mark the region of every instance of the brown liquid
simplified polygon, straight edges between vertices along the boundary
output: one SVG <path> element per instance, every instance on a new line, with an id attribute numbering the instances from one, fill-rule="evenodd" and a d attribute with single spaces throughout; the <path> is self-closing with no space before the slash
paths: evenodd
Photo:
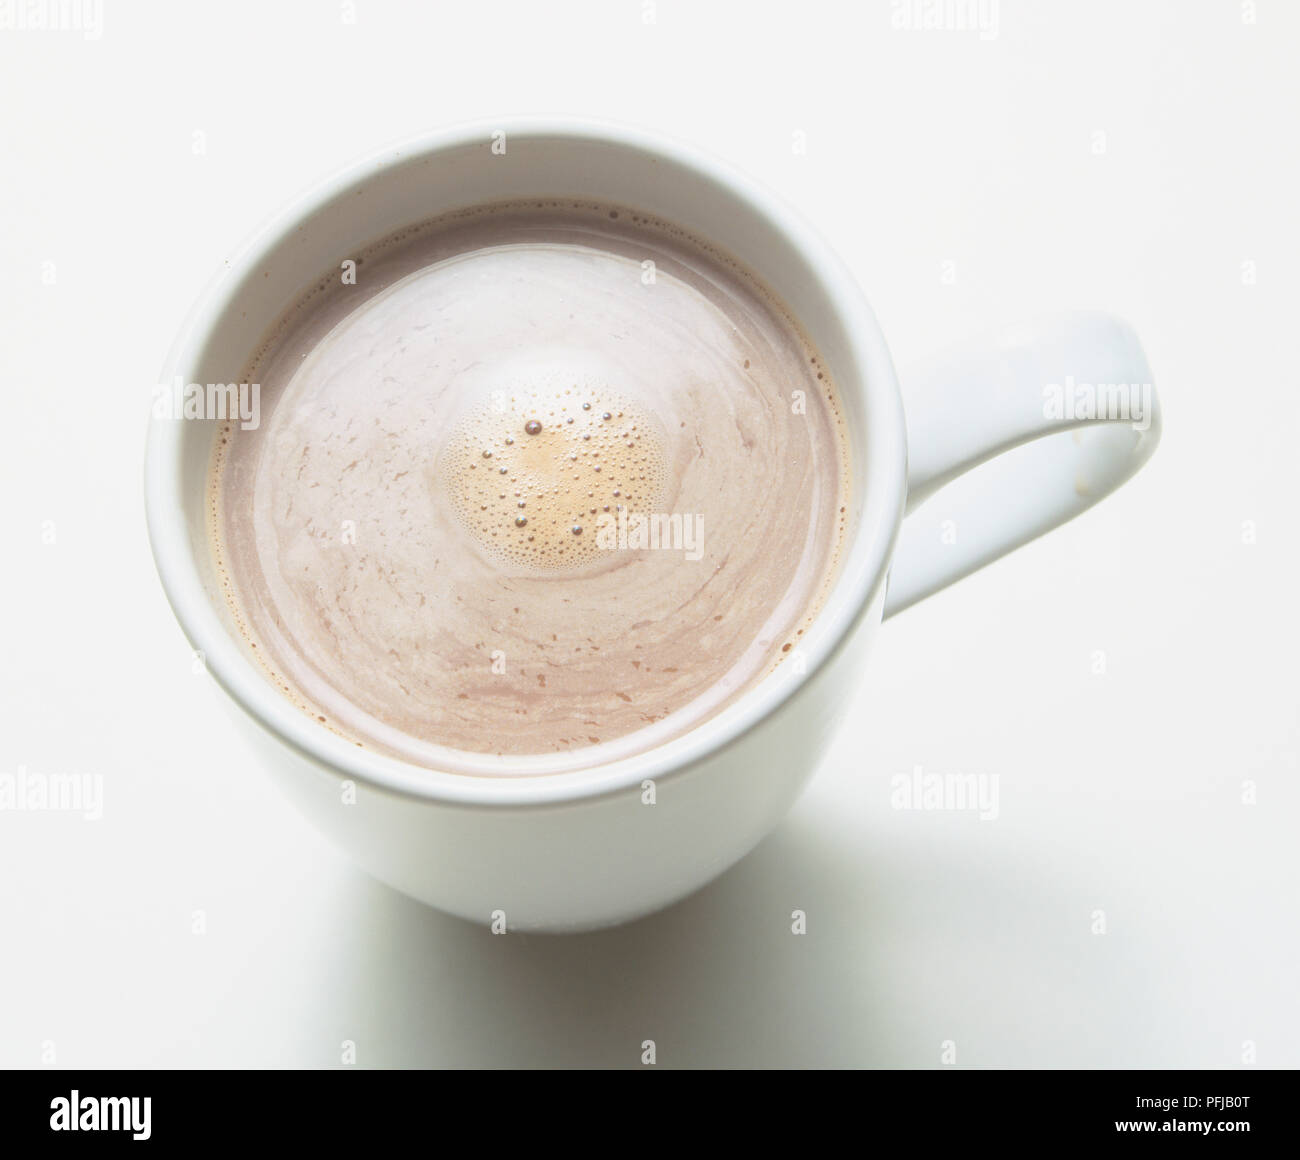
<path id="1" fill-rule="evenodd" d="M 656 746 L 716 714 L 793 652 L 833 578 L 844 530 L 850 470 L 841 416 L 830 378 L 786 312 L 735 263 L 679 231 L 626 209 L 549 203 L 469 210 L 396 235 L 360 255 L 355 286 L 323 282 L 281 321 L 240 380 L 261 383 L 261 426 L 249 432 L 228 424 L 218 441 L 210 482 L 214 551 L 236 622 L 277 684 L 313 717 L 360 744 L 435 768 L 456 768 L 441 748 L 510 755 L 572 753 L 574 768 Z"/>

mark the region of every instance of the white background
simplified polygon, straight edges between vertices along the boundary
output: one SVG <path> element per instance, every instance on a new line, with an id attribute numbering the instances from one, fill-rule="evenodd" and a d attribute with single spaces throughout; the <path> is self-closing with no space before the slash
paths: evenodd
<path id="1" fill-rule="evenodd" d="M 943 1042 L 955 1042 L 957 1066 L 1243 1066 L 1300 1066 L 1297 810 L 1297 320 L 1300 316 L 1299 8 L 1279 0 L 1199 2 L 1000 3 L 997 35 L 894 29 L 892 3 L 656 3 L 650 24 L 642 1 L 399 4 L 358 0 L 352 25 L 336 3 L 105 3 L 102 35 L 0 30 L 0 416 L 0 770 L 103 775 L 104 818 L 0 811 L 0 1065 L 339 1065 L 342 1041 L 355 1041 L 358 1065 L 638 1066 L 642 1039 L 657 1041 L 659 1065 L 940 1066 Z M 1165 410 L 1165 437 L 1152 462 L 1122 492 L 1067 527 L 903 615 L 884 630 L 849 720 L 810 790 L 775 836 L 721 880 L 673 910 L 610 934 L 500 937 L 425 909 L 364 877 L 305 825 L 273 789 L 173 621 L 153 572 L 141 511 L 142 447 L 154 378 L 184 313 L 221 263 L 265 217 L 318 178 L 390 141 L 457 120 L 514 112 L 591 113 L 666 132 L 727 158 L 781 192 L 832 239 L 868 292 L 902 371 L 954 339 L 1043 310 L 1098 306 L 1128 318 L 1143 337 Z M 999 777 L 1000 817 L 891 809 L 891 779 L 915 768 Z M 789 933 L 794 908 L 808 912 L 808 934 Z"/>

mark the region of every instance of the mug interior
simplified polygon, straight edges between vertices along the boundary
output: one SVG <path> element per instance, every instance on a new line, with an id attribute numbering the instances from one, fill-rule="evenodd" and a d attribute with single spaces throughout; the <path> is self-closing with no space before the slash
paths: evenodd
<path id="1" fill-rule="evenodd" d="M 881 589 L 905 494 L 905 434 L 896 381 L 875 320 L 848 272 L 815 233 L 767 193 L 709 159 L 631 130 L 591 124 L 532 121 L 467 126 L 384 151 L 325 183 L 281 213 L 230 263 L 194 310 L 174 346 L 160 382 L 234 383 L 275 321 L 324 275 L 335 276 L 343 259 L 391 233 L 449 211 L 487 202 L 542 197 L 572 197 L 611 203 L 661 217 L 706 239 L 746 265 L 788 306 L 832 373 L 849 430 L 852 479 L 848 537 L 838 580 L 804 640 L 805 673 L 792 675 L 776 671 L 715 716 L 655 750 L 586 769 L 565 770 L 565 754 L 509 759 L 457 752 L 446 770 L 431 770 L 353 746 L 312 721 L 272 687 L 236 632 L 216 577 L 208 531 L 206 486 L 216 422 L 152 420 L 146 490 L 151 539 L 161 578 L 182 626 L 216 679 L 257 720 L 307 755 L 348 775 L 397 791 L 460 801 L 524 804 L 604 792 L 684 767 L 732 740 L 796 692 L 838 646 Z"/>

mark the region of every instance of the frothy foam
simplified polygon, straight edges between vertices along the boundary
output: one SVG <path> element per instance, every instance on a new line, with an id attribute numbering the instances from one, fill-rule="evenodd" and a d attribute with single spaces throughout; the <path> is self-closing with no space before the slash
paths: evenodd
<path id="1" fill-rule="evenodd" d="M 657 422 L 633 403 L 607 390 L 575 383 L 571 387 L 542 390 L 523 388 L 498 396 L 463 419 L 442 456 L 445 481 L 462 523 L 484 548 L 509 564 L 550 571 L 586 564 L 600 550 L 595 532 L 599 518 L 627 511 L 658 511 L 665 479 L 664 439 Z"/>
<path id="2" fill-rule="evenodd" d="M 275 683 L 322 725 L 358 743 L 435 768 L 456 768 L 454 751 L 569 755 L 574 769 L 653 747 L 712 716 L 793 655 L 835 573 L 844 527 L 850 471 L 842 421 L 830 377 L 781 307 L 730 260 L 659 221 L 605 207 L 539 202 L 459 213 L 386 239 L 357 257 L 356 285 L 316 284 L 279 324 L 239 379 L 262 384 L 262 426 L 247 433 L 229 424 L 217 442 L 210 479 L 213 548 L 234 623 Z"/>

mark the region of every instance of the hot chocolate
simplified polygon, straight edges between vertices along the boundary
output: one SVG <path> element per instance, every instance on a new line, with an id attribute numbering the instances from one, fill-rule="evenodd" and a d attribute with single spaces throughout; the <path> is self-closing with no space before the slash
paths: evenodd
<path id="1" fill-rule="evenodd" d="M 828 372 L 781 304 L 730 258 L 678 229 L 629 209 L 550 201 L 480 207 L 405 230 L 356 255 L 340 255 L 341 271 L 311 287 L 270 333 L 239 381 L 261 383 L 261 426 L 251 431 L 230 422 L 219 434 L 210 477 L 213 549 L 235 623 L 273 680 L 317 721 L 362 745 L 435 768 L 455 769 L 455 750 L 510 755 L 571 754 L 574 769 L 653 747 L 702 723 L 793 655 L 835 574 L 851 475 L 839 404 Z"/>

